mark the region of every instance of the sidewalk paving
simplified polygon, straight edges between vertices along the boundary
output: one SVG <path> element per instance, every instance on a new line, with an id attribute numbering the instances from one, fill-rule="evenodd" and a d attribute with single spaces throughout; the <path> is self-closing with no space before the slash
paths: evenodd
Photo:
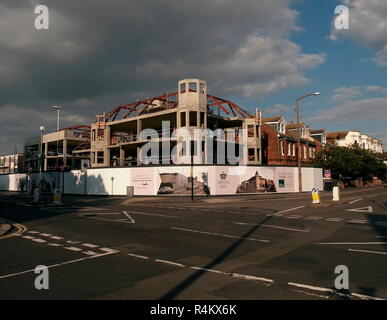
<path id="1" fill-rule="evenodd" d="M 82 195 L 65 195 L 62 200 L 64 206 L 109 205 L 125 205 L 137 203 L 191 203 L 191 195 L 177 196 L 160 195 L 158 196 L 136 196 L 132 197 L 122 196 L 104 196 Z M 305 192 L 301 194 L 297 193 L 273 193 L 247 194 L 220 196 L 212 196 L 208 197 L 201 195 L 194 195 L 194 203 L 202 203 L 215 204 L 228 203 L 242 200 L 245 201 L 251 201 L 277 199 L 311 199 L 311 192 Z M 5 202 L 27 206 L 33 206 L 33 196 L 28 193 L 22 193 L 4 191 L 0 191 L 0 202 Z M 340 191 L 341 196 L 361 194 L 365 191 L 372 190 L 386 190 L 387 185 L 346 189 Z M 341 200 L 337 202 L 332 202 L 332 192 L 326 191 L 320 192 L 320 199 L 326 205 L 327 203 L 338 204 L 348 202 L 348 200 Z M 41 198 L 41 202 L 36 205 L 51 205 L 53 202 L 53 195 L 44 193 Z"/>

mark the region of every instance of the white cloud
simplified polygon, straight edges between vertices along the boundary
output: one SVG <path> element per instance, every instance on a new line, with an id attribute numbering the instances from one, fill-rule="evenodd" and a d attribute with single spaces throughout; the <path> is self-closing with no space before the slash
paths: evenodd
<path id="1" fill-rule="evenodd" d="M 385 121 L 387 118 L 387 98 L 382 98 L 371 98 L 363 99 L 355 101 L 347 101 L 340 105 L 327 110 L 322 112 L 318 116 L 308 119 L 311 121 L 333 121 L 337 122 L 344 121 L 369 120 L 375 121 L 375 123 Z"/>
<path id="2" fill-rule="evenodd" d="M 276 104 L 276 105 L 264 109 L 263 112 L 265 114 L 269 114 L 282 115 L 289 112 L 293 111 L 294 107 L 282 104 Z"/>
<path id="3" fill-rule="evenodd" d="M 341 88 L 337 88 L 334 92 L 335 93 L 332 98 L 332 100 L 338 102 L 338 101 L 349 100 L 362 94 L 361 89 L 360 87 L 339 87 Z"/>
<path id="4" fill-rule="evenodd" d="M 336 30 L 333 26 L 330 36 L 331 40 L 335 41 L 341 38 L 349 38 L 354 40 L 361 45 L 370 48 L 375 52 L 375 56 L 372 60 L 380 66 L 387 66 L 387 0 L 342 0 L 343 3 L 349 7 L 349 29 Z"/>

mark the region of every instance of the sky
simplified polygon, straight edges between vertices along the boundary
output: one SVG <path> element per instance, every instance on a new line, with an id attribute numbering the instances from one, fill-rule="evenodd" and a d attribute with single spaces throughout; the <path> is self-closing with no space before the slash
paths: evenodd
<path id="1" fill-rule="evenodd" d="M 264 117 L 283 115 L 288 122 L 295 120 L 294 106 L 296 97 L 318 91 L 322 94 L 304 99 L 301 104 L 301 118 L 313 129 L 324 129 L 329 132 L 356 129 L 383 140 L 386 149 L 387 141 L 387 0 L 197 0 L 193 1 L 175 0 L 81 0 L 14 0 L 0 2 L 0 154 L 21 152 L 25 138 L 39 135 L 39 126 L 45 126 L 47 133 L 56 129 L 56 111 L 51 107 L 58 104 L 61 108 L 61 127 L 90 123 L 95 120 L 95 115 L 110 111 L 116 106 L 177 90 L 177 80 L 193 77 L 206 80 L 209 94 L 232 100 L 248 111 L 262 110 Z M 334 23 L 336 5 L 345 4 L 349 9 L 349 29 L 336 30 Z M 49 10 L 49 30 L 36 30 L 34 23 L 37 15 L 34 11 L 37 5 L 46 5 Z"/>

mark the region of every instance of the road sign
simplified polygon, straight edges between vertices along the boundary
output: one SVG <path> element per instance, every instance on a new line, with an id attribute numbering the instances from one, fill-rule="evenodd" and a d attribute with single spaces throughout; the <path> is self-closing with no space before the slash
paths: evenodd
<path id="1" fill-rule="evenodd" d="M 82 159 L 81 162 L 81 171 L 83 172 L 87 171 L 87 170 L 90 166 L 90 160 L 84 159 Z"/>

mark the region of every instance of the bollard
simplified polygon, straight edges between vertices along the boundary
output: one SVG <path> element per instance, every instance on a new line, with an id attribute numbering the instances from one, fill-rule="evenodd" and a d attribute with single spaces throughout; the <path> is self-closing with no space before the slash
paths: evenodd
<path id="1" fill-rule="evenodd" d="M 35 203 L 39 202 L 40 198 L 40 192 L 39 188 L 35 188 L 33 191 L 33 202 Z"/>
<path id="2" fill-rule="evenodd" d="M 339 192 L 339 188 L 340 187 L 336 186 L 334 187 L 333 188 L 333 197 L 332 201 L 339 201 L 340 199 Z"/>
<path id="3" fill-rule="evenodd" d="M 61 189 L 56 189 L 54 190 L 53 203 L 55 205 L 62 205 L 61 199 L 62 197 Z"/>
<path id="4" fill-rule="evenodd" d="M 311 203 L 315 204 L 319 204 L 320 202 L 320 200 L 318 190 L 317 188 L 313 188 L 312 191 L 312 196 L 313 202 Z"/>

